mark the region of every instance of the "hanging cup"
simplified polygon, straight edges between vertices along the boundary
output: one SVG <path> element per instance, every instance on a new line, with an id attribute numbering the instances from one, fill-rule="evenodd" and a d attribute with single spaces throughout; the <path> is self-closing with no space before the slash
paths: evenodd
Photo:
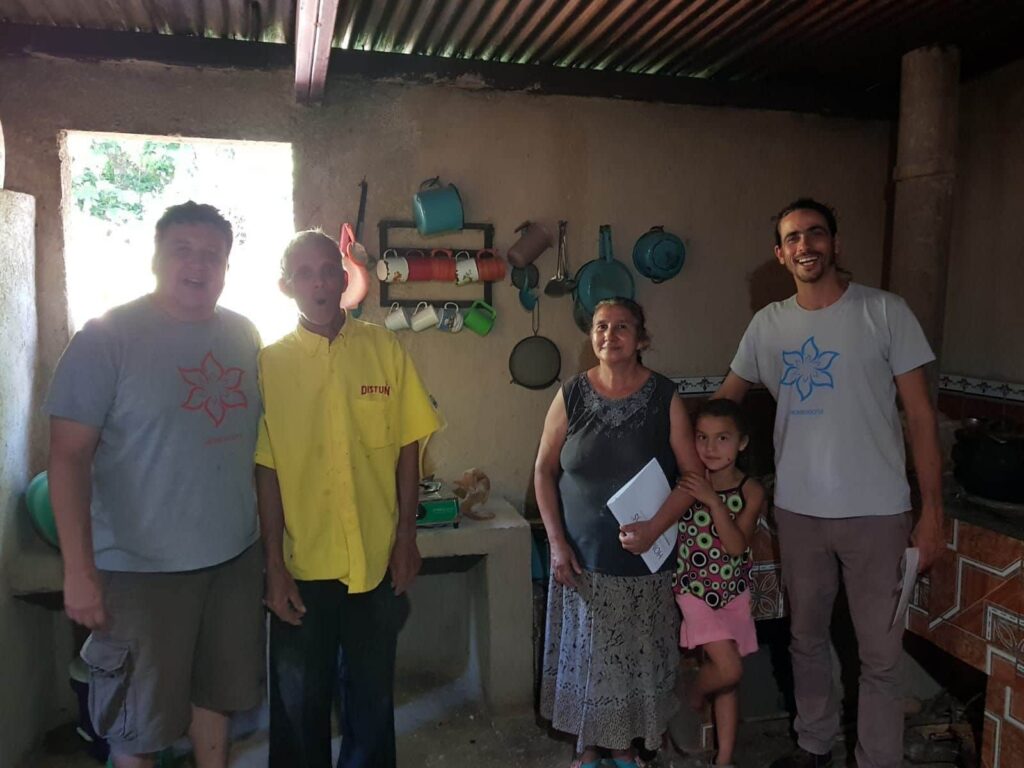
<path id="1" fill-rule="evenodd" d="M 496 318 L 496 312 L 492 306 L 481 300 L 473 301 L 473 303 L 465 315 L 464 322 L 464 326 L 475 333 L 481 336 L 485 336 L 490 332 L 494 325 Z"/>
<path id="2" fill-rule="evenodd" d="M 415 309 L 410 321 L 411 329 L 418 332 L 437 326 L 439 318 L 437 311 L 432 304 L 425 302 L 420 302 Z"/>
<path id="3" fill-rule="evenodd" d="M 466 251 L 461 251 L 456 255 L 455 268 L 456 275 L 455 280 L 456 285 L 463 286 L 480 280 L 480 275 L 477 259 Z"/>
<path id="4" fill-rule="evenodd" d="M 387 328 L 394 331 L 410 329 L 410 315 L 408 310 L 400 306 L 398 302 L 394 302 L 384 321 Z"/>

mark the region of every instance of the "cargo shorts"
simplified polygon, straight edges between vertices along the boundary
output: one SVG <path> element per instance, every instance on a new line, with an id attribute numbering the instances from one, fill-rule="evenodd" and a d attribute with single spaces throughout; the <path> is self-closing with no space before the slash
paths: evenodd
<path id="1" fill-rule="evenodd" d="M 194 706 L 224 713 L 249 709 L 262 702 L 265 670 L 265 623 L 261 547 L 256 543 L 230 561 L 199 570 L 173 573 L 100 572 L 109 625 L 91 634 L 80 653 L 90 670 L 89 712 L 94 728 L 116 754 L 137 755 L 162 751 L 188 732 Z"/>

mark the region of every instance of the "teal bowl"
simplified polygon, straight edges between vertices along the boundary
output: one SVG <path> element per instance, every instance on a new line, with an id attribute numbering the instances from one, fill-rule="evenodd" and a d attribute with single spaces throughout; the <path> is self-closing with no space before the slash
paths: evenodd
<path id="1" fill-rule="evenodd" d="M 25 493 L 26 502 L 31 522 L 38 535 L 50 545 L 59 549 L 59 542 L 56 525 L 50 499 L 47 471 L 43 471 L 35 476 L 30 482 Z"/>

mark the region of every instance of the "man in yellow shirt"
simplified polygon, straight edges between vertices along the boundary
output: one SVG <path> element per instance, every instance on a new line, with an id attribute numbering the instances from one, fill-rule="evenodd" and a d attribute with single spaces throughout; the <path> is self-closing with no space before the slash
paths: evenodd
<path id="1" fill-rule="evenodd" d="M 266 603 L 272 612 L 270 632 L 270 768 L 331 768 L 331 710 L 334 692 L 340 688 L 342 699 L 342 742 L 338 768 L 392 768 L 396 766 L 393 705 L 394 662 L 397 634 L 408 612 L 406 592 L 422 564 L 416 541 L 415 515 L 418 501 L 418 442 L 439 428 L 438 418 L 411 360 L 390 330 L 348 317 L 339 307 L 346 280 L 337 243 L 319 231 L 306 231 L 293 238 L 282 259 L 281 290 L 295 301 L 300 314 L 297 330 L 264 349 L 258 359 L 264 411 L 256 452 L 258 501 L 266 561 Z"/>

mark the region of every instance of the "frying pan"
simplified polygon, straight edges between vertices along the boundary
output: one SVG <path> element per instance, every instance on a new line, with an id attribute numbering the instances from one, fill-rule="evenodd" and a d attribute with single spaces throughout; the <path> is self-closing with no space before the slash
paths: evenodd
<path id="1" fill-rule="evenodd" d="M 539 283 L 539 269 L 532 263 L 524 267 L 513 267 L 511 271 L 511 282 L 516 288 L 523 289 L 532 289 L 537 287 Z"/>
<path id="2" fill-rule="evenodd" d="M 576 274 L 576 287 L 574 296 L 586 312 L 592 314 L 601 300 L 617 297 L 633 299 L 635 295 L 635 286 L 632 274 L 627 266 L 613 257 L 610 225 L 601 225 L 600 230 L 600 257 L 584 264 Z"/>
<path id="3" fill-rule="evenodd" d="M 589 336 L 592 324 L 592 314 L 587 312 L 582 306 L 578 300 L 573 300 L 573 319 L 580 331 Z"/>
<path id="4" fill-rule="evenodd" d="M 520 340 L 513 349 L 509 359 L 509 368 L 513 383 L 534 390 L 542 390 L 549 387 L 558 380 L 561 366 L 560 353 L 557 346 L 548 338 L 539 335 L 539 305 L 535 305 L 533 312 L 533 335 Z"/>

